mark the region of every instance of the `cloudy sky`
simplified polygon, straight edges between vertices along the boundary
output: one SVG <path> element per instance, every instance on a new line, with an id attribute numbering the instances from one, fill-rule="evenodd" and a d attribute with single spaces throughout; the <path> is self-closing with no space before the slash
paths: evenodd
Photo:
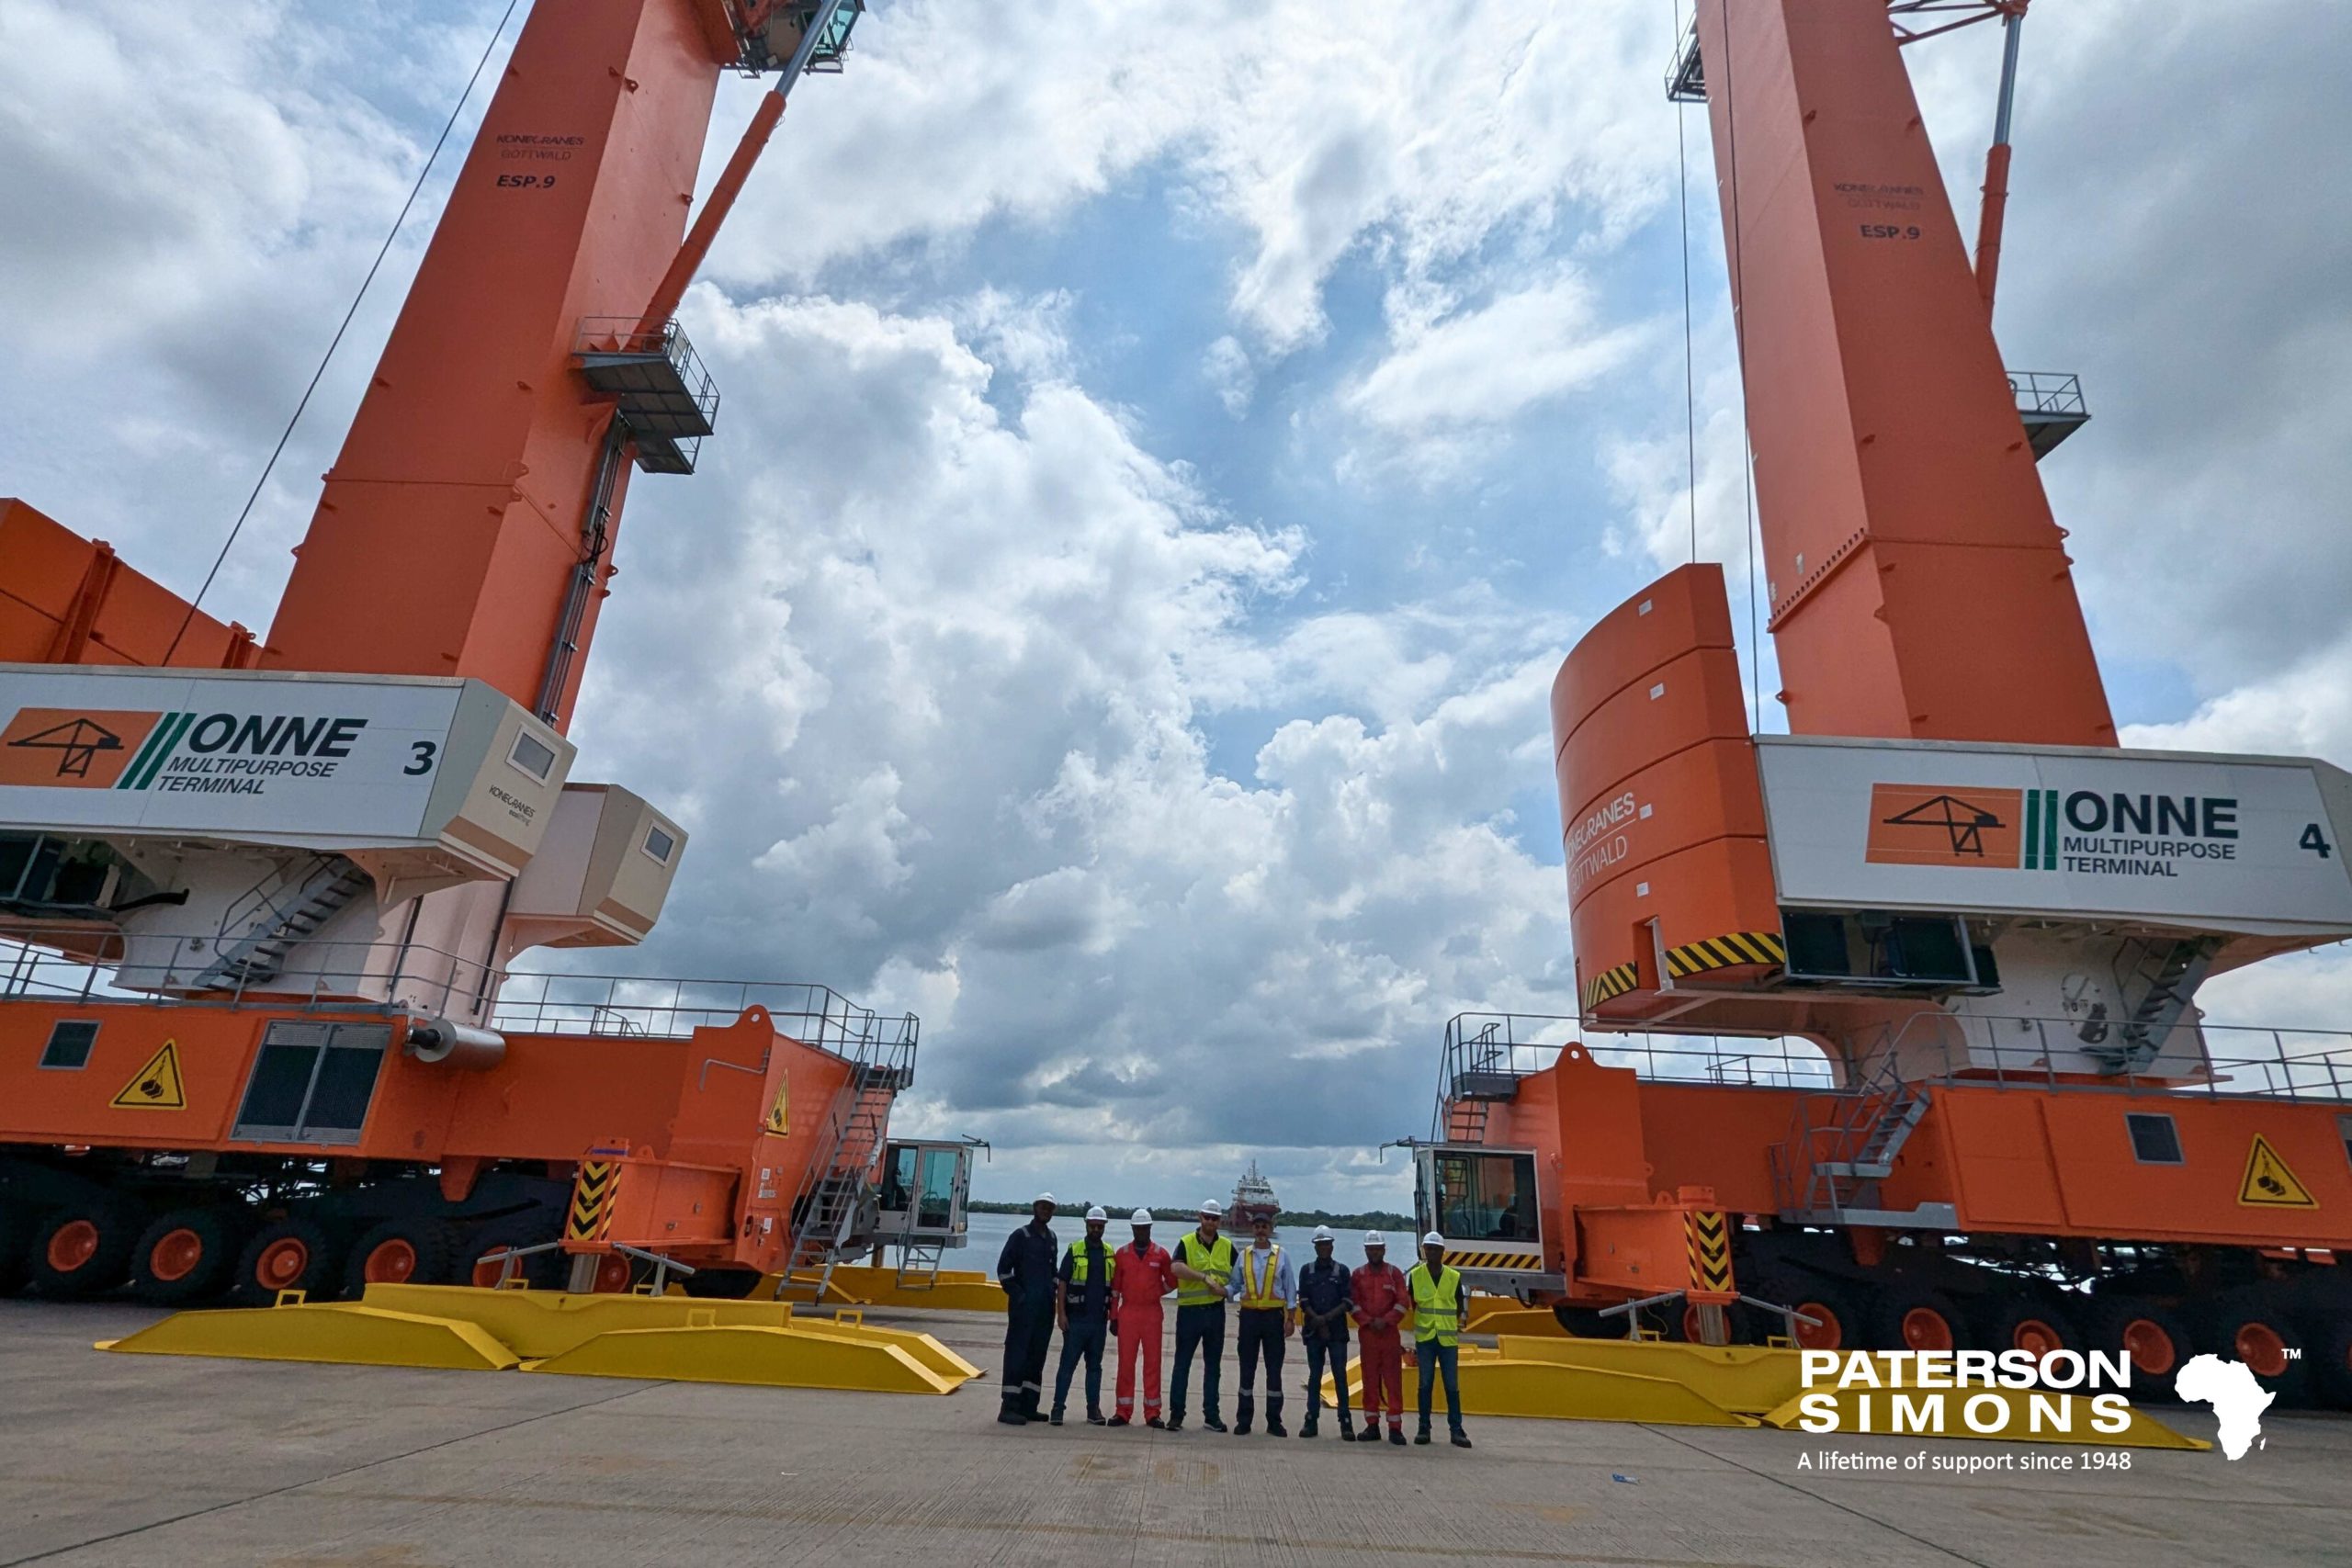
<path id="1" fill-rule="evenodd" d="M 1690 553 L 1677 111 L 1661 96 L 1674 2 L 1215 0 L 1176 10 L 1130 0 L 873 0 L 845 74 L 806 82 L 684 318 L 726 400 L 700 475 L 636 485 L 581 720 L 579 776 L 622 781 L 678 812 L 695 841 L 643 973 L 815 979 L 925 1021 L 921 1079 L 899 1125 L 992 1139 L 983 1196 L 1055 1188 L 1168 1201 L 1222 1188 L 1253 1153 L 1294 1202 L 1398 1204 L 1406 1189 L 1377 1142 L 1426 1129 L 1443 1021 L 1464 1009 L 1573 1010 L 1544 695 L 1558 660 L 1590 619 Z M 2352 58 L 2352 8 L 2263 0 L 2040 0 L 2028 28 L 1999 333 L 2012 367 L 2080 371 L 2096 420 L 2044 468 L 2129 741 L 2351 756 L 2352 130 L 2309 62 Z M 13 433 L 0 484 L 185 592 L 200 579 L 499 15 L 504 0 L 0 0 L 0 423 Z M 206 607 L 262 627 L 457 158 L 435 175 Z M 1703 111 L 1687 112 L 1699 541 L 1745 605 L 1737 395 Z M 1926 111 L 1971 231 L 1998 40 L 1983 28 L 1911 51 Z M 2340 1026 L 2352 1008 L 2352 962 L 2332 952 L 2213 986 L 2215 1015 Z M 750 112 L 754 86 L 723 88 L 706 179 Z"/>

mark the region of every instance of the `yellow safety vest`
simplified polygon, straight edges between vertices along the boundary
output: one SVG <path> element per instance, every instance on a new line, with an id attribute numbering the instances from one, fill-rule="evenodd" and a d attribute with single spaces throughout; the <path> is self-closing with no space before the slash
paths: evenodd
<path id="1" fill-rule="evenodd" d="M 1235 1251 L 1231 1238 L 1220 1235 L 1212 1247 L 1203 1247 L 1195 1231 L 1179 1238 L 1178 1253 L 1187 1267 L 1228 1280 L 1234 1265 Z M 1224 1284 L 1190 1279 L 1179 1279 L 1176 1303 L 1181 1306 L 1221 1303 L 1227 1298 Z"/>
<path id="2" fill-rule="evenodd" d="M 1408 1273 L 1408 1281 L 1413 1301 L 1415 1338 L 1423 1344 L 1433 1339 L 1444 1347 L 1458 1345 L 1461 1279 L 1458 1269 L 1442 1266 L 1438 1276 L 1432 1280 L 1425 1263 L 1417 1263 Z"/>
<path id="3" fill-rule="evenodd" d="M 1283 1306 L 1277 1284 L 1281 1254 L 1279 1246 L 1272 1246 L 1266 1255 L 1262 1280 L 1258 1276 L 1255 1260 L 1259 1255 L 1253 1250 L 1240 1254 L 1244 1279 L 1240 1305 L 1249 1309 L 1278 1308 Z"/>
<path id="4" fill-rule="evenodd" d="M 1090 1265 L 1092 1251 L 1098 1247 L 1102 1252 L 1106 1280 L 1110 1274 L 1114 1255 L 1113 1249 L 1103 1243 L 1082 1240 L 1073 1244 L 1071 1250 L 1073 1264 L 1070 1284 L 1074 1289 L 1087 1286 L 1091 1277 Z"/>

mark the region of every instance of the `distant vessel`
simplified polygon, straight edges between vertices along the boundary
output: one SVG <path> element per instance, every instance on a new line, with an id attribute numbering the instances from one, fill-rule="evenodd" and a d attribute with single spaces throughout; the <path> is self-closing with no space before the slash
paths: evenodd
<path id="1" fill-rule="evenodd" d="M 1271 1224 L 1277 1222 L 1280 1207 L 1274 1190 L 1253 1159 L 1238 1182 L 1227 1215 L 1227 1227 L 1245 1235 L 1261 1216 Z"/>

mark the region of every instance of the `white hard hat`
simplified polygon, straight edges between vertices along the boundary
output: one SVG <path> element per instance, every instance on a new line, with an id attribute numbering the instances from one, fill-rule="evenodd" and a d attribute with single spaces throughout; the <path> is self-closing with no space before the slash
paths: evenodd
<path id="1" fill-rule="evenodd" d="M 1381 1231 L 1374 1230 L 1366 1232 L 1362 1244 L 1366 1247 L 1385 1247 L 1386 1244 L 1385 1235 Z"/>
<path id="2" fill-rule="evenodd" d="M 1199 1213 L 1205 1216 L 1221 1218 L 1224 1212 L 1222 1203 L 1214 1198 L 1205 1201 L 1200 1206 Z"/>
<path id="3" fill-rule="evenodd" d="M 1335 1234 L 1326 1225 L 1318 1225 L 1314 1232 L 1311 1239 L 1317 1243 L 1336 1240 Z"/>
<path id="4" fill-rule="evenodd" d="M 1089 1208 L 1085 1215 L 1085 1220 L 1090 1223 L 1107 1221 L 1107 1213 L 1102 1207 L 1097 1205 Z"/>
<path id="5" fill-rule="evenodd" d="M 1445 1244 L 1443 1235 L 1433 1230 L 1422 1235 L 1422 1245 L 1426 1247 L 1432 1246 L 1442 1247 Z"/>
<path id="6" fill-rule="evenodd" d="M 1049 1191 L 1045 1191 L 1038 1194 L 1033 1201 L 1033 1207 L 1037 1204 L 1054 1205 L 1057 1201 L 1053 1194 Z"/>
<path id="7" fill-rule="evenodd" d="M 1149 1226 L 1154 1223 L 1153 1217 L 1148 1209 L 1136 1208 L 1131 1215 L 1131 1223 L 1137 1226 Z"/>

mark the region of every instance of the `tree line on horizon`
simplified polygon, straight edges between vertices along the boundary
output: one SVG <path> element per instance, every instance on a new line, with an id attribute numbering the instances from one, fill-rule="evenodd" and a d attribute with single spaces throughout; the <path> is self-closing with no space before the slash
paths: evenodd
<path id="1" fill-rule="evenodd" d="M 1410 1215 L 1386 1211 L 1339 1213 L 1319 1210 L 1283 1209 L 1277 1214 L 1276 1224 L 1287 1227 L 1330 1226 L 1336 1229 L 1373 1229 L 1409 1231 L 1415 1223 Z M 1003 1214 L 1027 1214 L 1033 1205 L 1029 1202 L 967 1199 L 967 1212 Z M 1187 1204 L 1163 1205 L 1143 1204 L 1161 1223 L 1190 1221 L 1197 1213 L 1197 1206 Z M 1083 1214 L 1097 1200 L 1057 1201 L 1056 1217 L 1076 1217 Z M 1121 1222 L 1139 1205 L 1129 1202 L 1101 1203 L 1114 1222 Z"/>

